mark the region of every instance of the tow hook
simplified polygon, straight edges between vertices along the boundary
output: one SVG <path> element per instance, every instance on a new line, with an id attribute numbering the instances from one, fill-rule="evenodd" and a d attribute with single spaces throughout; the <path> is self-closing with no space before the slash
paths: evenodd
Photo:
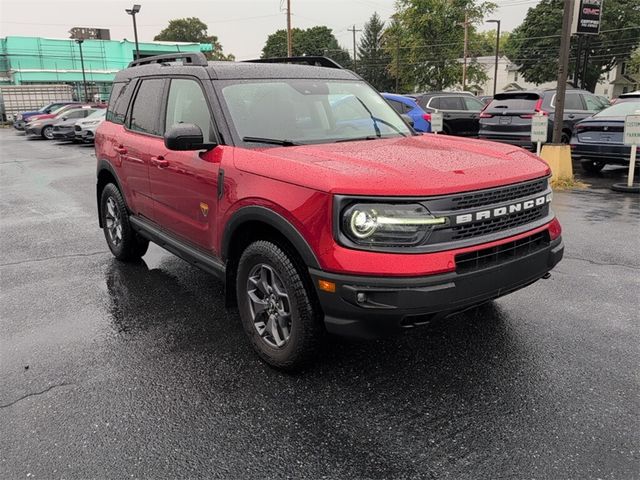
<path id="1" fill-rule="evenodd" d="M 551 272 L 549 272 L 545 273 L 542 277 L 542 279 L 546 279 L 545 280 L 550 278 L 551 276 Z"/>

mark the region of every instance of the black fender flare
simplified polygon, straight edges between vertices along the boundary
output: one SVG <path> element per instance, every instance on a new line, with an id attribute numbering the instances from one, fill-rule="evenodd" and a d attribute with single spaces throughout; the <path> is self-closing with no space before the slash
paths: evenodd
<path id="1" fill-rule="evenodd" d="M 297 229 L 285 218 L 271 209 L 259 206 L 248 206 L 241 208 L 235 212 L 227 223 L 223 235 L 221 249 L 221 254 L 224 261 L 227 261 L 231 239 L 238 228 L 247 222 L 254 221 L 260 221 L 272 227 L 284 235 L 297 251 L 307 266 L 311 268 L 321 269 L 315 254 L 307 242 Z"/>
<path id="2" fill-rule="evenodd" d="M 122 194 L 124 198 L 124 193 L 121 187 L 120 181 L 113 167 L 107 160 L 102 159 L 97 162 L 96 181 L 96 195 L 98 218 L 100 228 L 103 228 L 102 222 L 101 207 L 101 194 L 99 180 L 100 173 L 103 171 L 108 171 L 113 177 L 115 179 L 116 185 Z M 126 202 L 126 197 L 125 199 L 125 204 Z"/>

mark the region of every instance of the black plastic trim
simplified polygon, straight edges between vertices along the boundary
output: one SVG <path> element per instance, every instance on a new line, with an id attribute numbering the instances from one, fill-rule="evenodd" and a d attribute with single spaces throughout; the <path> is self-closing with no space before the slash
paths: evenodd
<path id="1" fill-rule="evenodd" d="M 341 65 L 334 60 L 330 58 L 322 56 L 294 56 L 290 57 L 282 57 L 262 58 L 242 61 L 246 63 L 284 63 L 303 64 L 313 66 L 317 66 L 329 68 L 344 69 Z"/>
<path id="2" fill-rule="evenodd" d="M 315 268 L 320 268 L 319 263 L 312 249 L 304 238 L 293 225 L 283 217 L 274 211 L 264 207 L 256 206 L 250 206 L 241 208 L 235 212 L 227 224 L 224 232 L 221 251 L 223 260 L 227 260 L 231 239 L 235 231 L 243 224 L 250 221 L 260 221 L 274 228 L 284 235 L 292 244 L 308 267 Z"/>
<path id="3" fill-rule="evenodd" d="M 226 278 L 225 273 L 225 265 L 218 259 L 212 255 L 202 251 L 187 244 L 160 229 L 160 228 L 139 217 L 131 216 L 129 220 L 133 228 L 137 233 L 195 266 L 200 268 L 209 273 L 214 275 L 224 282 Z"/>
<path id="4" fill-rule="evenodd" d="M 99 186 L 99 176 L 101 171 L 108 171 L 113 177 L 120 192 L 124 195 L 123 191 L 121 187 L 120 181 L 112 165 L 106 160 L 100 159 L 97 164 L 96 181 L 96 193 L 97 207 L 99 227 L 103 228 L 102 222 L 101 207 L 101 192 L 102 191 L 98 190 Z M 125 201 L 126 204 L 126 198 Z"/>

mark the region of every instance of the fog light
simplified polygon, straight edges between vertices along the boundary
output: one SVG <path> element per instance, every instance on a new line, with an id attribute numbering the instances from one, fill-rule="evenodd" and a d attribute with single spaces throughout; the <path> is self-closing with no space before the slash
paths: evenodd
<path id="1" fill-rule="evenodd" d="M 366 300 L 366 294 L 364 293 L 361 292 L 357 293 L 356 299 L 358 303 L 364 303 Z"/>

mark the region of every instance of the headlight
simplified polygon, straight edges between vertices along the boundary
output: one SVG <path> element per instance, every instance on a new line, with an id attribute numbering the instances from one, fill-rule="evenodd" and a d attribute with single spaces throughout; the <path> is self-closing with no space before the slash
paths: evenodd
<path id="1" fill-rule="evenodd" d="M 446 224 L 446 218 L 436 218 L 423 206 L 419 204 L 366 204 L 362 203 L 353 205 L 344 210 L 341 220 L 342 232 L 352 241 L 360 245 L 381 246 L 411 246 L 420 244 L 424 242 L 435 226 Z"/>
<path id="2" fill-rule="evenodd" d="M 17 116 L 17 120 L 21 120 L 23 119 L 23 115 L 22 114 L 18 114 Z"/>

